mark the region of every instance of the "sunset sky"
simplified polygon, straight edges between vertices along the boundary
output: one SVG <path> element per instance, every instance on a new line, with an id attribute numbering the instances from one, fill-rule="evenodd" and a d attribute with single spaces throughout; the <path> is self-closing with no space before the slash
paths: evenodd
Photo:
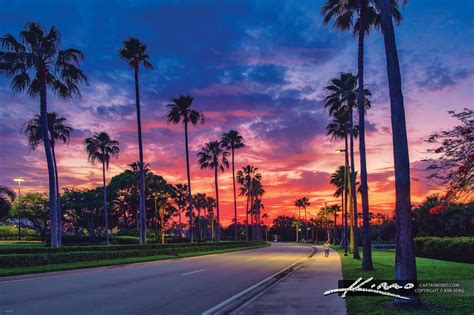
<path id="1" fill-rule="evenodd" d="M 128 164 L 138 160 L 133 72 L 117 55 L 123 39 L 134 36 L 147 43 L 153 70 L 141 72 L 141 88 L 144 155 L 152 170 L 173 184 L 186 182 L 183 126 L 167 125 L 165 107 L 171 98 L 188 93 L 195 98 L 193 106 L 205 114 L 206 124 L 190 128 L 191 173 L 193 193 L 202 192 L 214 196 L 212 171 L 198 169 L 196 154 L 206 141 L 215 140 L 230 129 L 236 129 L 243 135 L 246 147 L 237 151 L 236 162 L 238 168 L 248 164 L 256 165 L 263 175 L 265 212 L 273 219 L 278 214 L 293 214 L 297 212 L 293 205 L 295 199 L 306 196 L 312 201 L 308 213 L 315 215 L 324 202 L 336 202 L 328 177 L 343 161 L 343 155 L 335 152 L 344 143 L 330 140 L 325 131 L 329 116 L 323 106 L 324 86 L 339 72 L 356 72 L 356 41 L 350 33 L 341 33 L 323 25 L 320 10 L 324 1 L 118 1 L 102 5 L 95 1 L 2 1 L 0 35 L 11 33 L 17 37 L 26 22 L 36 21 L 46 28 L 54 25 L 61 31 L 63 48 L 78 48 L 86 54 L 82 67 L 89 79 L 89 86 L 81 86 L 82 98 L 64 101 L 49 94 L 49 109 L 66 117 L 75 129 L 69 146 L 57 147 L 60 181 L 62 187 L 91 188 L 101 184 L 101 167 L 88 165 L 83 139 L 104 130 L 121 143 L 120 159 L 112 161 L 108 179 L 126 169 Z M 426 1 L 408 1 L 403 10 L 404 22 L 395 28 L 403 81 L 412 171 L 412 200 L 419 203 L 433 188 L 426 179 L 425 165 L 420 160 L 426 157 L 424 140 L 431 132 L 452 126 L 456 123 L 446 111 L 473 107 L 474 42 L 473 1 Z M 369 193 L 371 212 L 391 213 L 394 205 L 394 182 L 390 116 L 383 41 L 380 33 L 373 31 L 366 42 L 366 85 L 373 93 L 372 107 L 368 112 L 367 141 Z M 31 152 L 19 130 L 25 122 L 39 112 L 39 99 L 12 93 L 6 77 L 0 77 L 0 185 L 14 186 L 13 177 L 25 176 L 24 191 L 47 191 L 47 170 L 43 151 Z M 231 170 L 219 175 L 222 221 L 227 225 L 233 216 Z M 240 220 L 244 217 L 244 198 L 238 197 Z"/>

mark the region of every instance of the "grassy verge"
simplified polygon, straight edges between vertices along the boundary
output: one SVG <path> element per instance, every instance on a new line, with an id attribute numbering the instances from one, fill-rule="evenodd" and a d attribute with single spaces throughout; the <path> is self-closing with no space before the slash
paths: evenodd
<path id="1" fill-rule="evenodd" d="M 472 298 L 473 291 L 468 294 L 458 294 L 454 295 L 430 293 L 422 293 L 420 297 L 424 305 L 421 309 L 414 311 L 407 312 L 389 308 L 389 303 L 392 299 L 383 297 L 373 296 L 347 296 L 346 301 L 349 315 L 358 314 L 474 314 L 474 307 L 472 303 Z M 416 257 L 418 281 L 435 282 L 452 282 L 458 280 L 469 280 L 474 281 L 474 264 L 452 262 L 448 261 Z M 381 280 L 390 280 L 394 278 L 394 267 L 395 259 L 393 251 L 385 250 L 373 250 L 372 255 L 375 271 L 361 271 L 361 260 L 355 260 L 350 256 L 344 256 L 342 249 L 334 248 L 339 252 L 342 262 L 343 278 L 349 280 L 354 280 L 361 276 L 365 279 L 371 277 Z"/>
<path id="2" fill-rule="evenodd" d="M 41 273 L 48 272 L 90 268 L 96 267 L 111 266 L 125 264 L 145 262 L 156 261 L 170 259 L 174 259 L 223 253 L 265 247 L 271 245 L 268 243 L 260 243 L 253 246 L 240 247 L 219 249 L 208 251 L 194 252 L 190 252 L 173 256 L 167 255 L 163 255 L 140 257 L 132 257 L 115 259 L 105 260 L 87 261 L 71 263 L 57 264 L 27 267 L 9 268 L 0 268 L 0 277 L 36 273 Z"/>

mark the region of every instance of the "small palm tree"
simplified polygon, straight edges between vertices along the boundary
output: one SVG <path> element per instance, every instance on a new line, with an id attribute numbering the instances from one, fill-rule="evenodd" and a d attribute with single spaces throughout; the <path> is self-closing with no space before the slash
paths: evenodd
<path id="1" fill-rule="evenodd" d="M 249 210 L 249 205 L 251 205 L 250 201 L 252 200 L 252 184 L 255 180 L 260 181 L 262 177 L 261 173 L 258 172 L 258 168 L 251 165 L 247 165 L 237 172 L 237 181 L 241 186 L 240 191 L 240 195 L 247 197 L 246 208 L 246 241 L 250 240 L 249 239 L 249 228 L 248 230 L 249 222 L 249 216 L 248 218 Z"/>
<path id="2" fill-rule="evenodd" d="M 206 199 L 206 207 L 208 212 L 208 216 L 209 222 L 211 222 L 210 228 L 211 232 L 210 231 L 211 239 L 213 242 L 215 240 L 214 225 L 215 220 L 214 217 L 214 209 L 216 205 L 216 200 L 213 198 L 209 196 L 207 196 Z"/>
<path id="3" fill-rule="evenodd" d="M 197 218 L 197 228 L 198 226 L 197 233 L 199 241 L 203 240 L 202 239 L 202 235 L 201 216 L 201 210 L 205 209 L 206 207 L 207 201 L 206 197 L 207 198 L 206 194 L 202 193 L 198 193 L 193 196 L 193 203 L 198 213 Z"/>
<path id="4" fill-rule="evenodd" d="M 354 150 L 354 138 L 353 115 L 353 110 L 357 103 L 357 77 L 350 73 L 340 73 L 337 77 L 330 80 L 330 84 L 326 87 L 327 95 L 325 99 L 325 105 L 329 110 L 329 114 L 339 118 L 348 115 L 349 119 L 350 143 L 350 157 L 351 179 L 351 183 L 352 191 L 355 191 Z M 353 201 L 355 223 L 357 221 L 357 198 L 356 194 L 353 194 Z M 354 259 L 360 259 L 357 241 L 354 244 Z M 355 239 L 357 239 L 358 231 L 356 223 L 354 229 Z M 370 91 L 365 90 L 365 95 L 370 96 Z M 369 102 L 365 103 L 370 106 Z"/>
<path id="5" fill-rule="evenodd" d="M 301 206 L 304 210 L 304 217 L 305 223 L 304 227 L 306 231 L 305 233 L 306 237 L 306 240 L 308 240 L 308 236 L 307 221 L 307 207 L 309 207 L 311 203 L 310 203 L 308 198 L 307 197 L 303 197 L 299 200 L 301 201 Z"/>
<path id="6" fill-rule="evenodd" d="M 186 208 L 188 201 L 188 186 L 185 184 L 177 184 L 175 185 L 174 194 L 174 200 L 176 204 L 178 207 L 178 230 L 179 238 L 183 237 L 182 236 L 182 219 L 181 214 Z"/>
<path id="7" fill-rule="evenodd" d="M 64 144 L 68 144 L 70 140 L 70 135 L 73 129 L 68 123 L 66 118 L 60 116 L 54 112 L 47 113 L 48 121 L 48 129 L 50 136 L 50 140 L 55 176 L 55 180 L 57 196 L 57 213 L 58 235 L 58 242 L 60 246 L 62 243 L 62 215 L 59 184 L 58 171 L 55 147 L 56 142 L 59 141 Z M 23 127 L 22 131 L 27 137 L 29 147 L 34 151 L 42 141 L 41 119 L 41 115 L 35 115 L 35 117 L 28 121 Z"/>
<path id="8" fill-rule="evenodd" d="M 0 220 L 2 220 L 8 216 L 12 207 L 12 204 L 16 197 L 16 196 L 15 192 L 11 189 L 5 186 L 0 186 Z"/>
<path id="9" fill-rule="evenodd" d="M 139 81 L 139 70 L 141 64 L 146 69 L 152 69 L 153 67 L 149 60 L 149 56 L 146 51 L 147 46 L 139 41 L 137 38 L 129 38 L 123 42 L 123 46 L 119 49 L 119 54 L 122 59 L 128 63 L 128 64 L 134 71 L 135 91 L 138 133 L 140 178 L 140 194 L 139 198 L 140 216 L 140 244 L 146 244 L 146 224 L 145 193 L 145 183 L 144 166 L 143 149 L 141 123 L 140 104 Z"/>
<path id="10" fill-rule="evenodd" d="M 31 97 L 40 96 L 40 112 L 43 142 L 46 156 L 49 180 L 49 196 L 51 247 L 59 247 L 57 228 L 57 198 L 54 169 L 50 139 L 48 132 L 47 103 L 47 88 L 61 98 L 68 99 L 75 95 L 80 95 L 78 84 L 87 82 L 87 78 L 79 68 L 79 64 L 83 58 L 82 52 L 76 49 L 59 50 L 60 34 L 54 26 L 47 32 L 39 25 L 35 23 L 28 23 L 20 34 L 20 41 L 12 35 L 8 34 L 0 38 L 0 45 L 7 51 L 0 51 L 0 68 L 7 76 L 12 78 L 11 85 L 12 90 L 16 92 L 26 91 Z"/>
<path id="11" fill-rule="evenodd" d="M 235 150 L 244 147 L 243 138 L 238 131 L 234 130 L 230 130 L 229 132 L 223 134 L 222 139 L 222 145 L 228 150 L 230 150 L 232 161 L 232 173 L 233 185 L 234 207 L 234 231 L 235 241 L 238 237 L 237 228 L 237 209 L 236 192 L 235 169 L 234 157 Z"/>
<path id="12" fill-rule="evenodd" d="M 91 164 L 94 164 L 96 160 L 100 161 L 102 164 L 103 190 L 104 216 L 106 236 L 106 245 L 109 245 L 108 218 L 107 204 L 106 183 L 106 179 L 105 174 L 107 169 L 108 169 L 111 157 L 118 158 L 119 152 L 118 141 L 111 139 L 109 135 L 105 132 L 96 133 L 93 137 L 86 138 L 84 142 L 86 146 L 86 150 L 88 154 L 88 159 Z"/>
<path id="13" fill-rule="evenodd" d="M 212 141 L 206 144 L 197 155 L 199 159 L 199 164 L 202 169 L 209 168 L 214 170 L 215 187 L 216 195 L 216 203 L 217 225 L 217 240 L 220 241 L 220 218 L 219 205 L 218 182 L 218 172 L 219 168 L 222 172 L 229 167 L 228 158 L 229 152 L 224 149 L 220 141 Z"/>
<path id="14" fill-rule="evenodd" d="M 188 188 L 188 199 L 190 210 L 191 217 L 190 218 L 190 242 L 193 243 L 193 233 L 192 229 L 193 215 L 193 206 L 191 188 L 190 166 L 189 159 L 188 130 L 188 126 L 190 122 L 194 126 L 199 123 L 203 124 L 205 120 L 204 119 L 204 115 L 202 113 L 191 108 L 193 100 L 193 97 L 189 96 L 182 96 L 182 95 L 178 98 L 172 99 L 171 103 L 167 105 L 168 109 L 167 119 L 169 123 L 178 124 L 181 122 L 184 124 L 185 132 L 185 139 L 186 161 L 187 174 Z"/>
<path id="15" fill-rule="evenodd" d="M 264 213 L 262 216 L 262 218 L 264 221 L 265 237 L 265 241 L 268 241 L 268 227 L 266 223 L 266 219 L 270 218 L 269 217 L 268 213 Z"/>

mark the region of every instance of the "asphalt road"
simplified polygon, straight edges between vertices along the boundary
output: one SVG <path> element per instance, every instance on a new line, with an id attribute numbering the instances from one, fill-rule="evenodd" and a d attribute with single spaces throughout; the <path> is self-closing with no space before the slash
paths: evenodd
<path id="1" fill-rule="evenodd" d="M 294 244 L 277 243 L 269 247 L 245 251 L 131 265 L 103 268 L 63 275 L 51 274 L 37 278 L 29 277 L 25 279 L 0 279 L 0 314 L 164 314 L 199 314 L 269 276 L 281 270 L 310 253 L 310 247 Z"/>

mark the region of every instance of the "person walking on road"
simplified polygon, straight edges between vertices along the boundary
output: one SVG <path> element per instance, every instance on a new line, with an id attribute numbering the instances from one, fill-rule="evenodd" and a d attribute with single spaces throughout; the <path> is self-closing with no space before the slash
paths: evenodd
<path id="1" fill-rule="evenodd" d="M 324 245 L 325 251 L 325 256 L 326 258 L 330 256 L 329 255 L 330 244 L 329 240 L 327 240 Z"/>

